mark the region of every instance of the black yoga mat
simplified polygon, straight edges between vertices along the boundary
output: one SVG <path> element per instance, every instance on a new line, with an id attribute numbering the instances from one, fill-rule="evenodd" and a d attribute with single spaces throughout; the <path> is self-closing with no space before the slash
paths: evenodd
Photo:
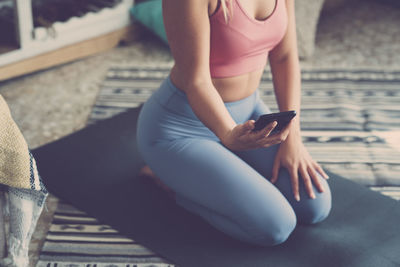
<path id="1" fill-rule="evenodd" d="M 198 217 L 187 212 L 178 206 L 160 189 L 147 179 L 138 175 L 138 171 L 144 164 L 137 151 L 135 136 L 135 126 L 139 109 L 135 108 L 129 111 L 98 123 L 55 142 L 32 151 L 36 158 L 41 175 L 50 192 L 116 229 L 123 234 L 136 240 L 179 266 L 238 266 L 242 267 L 289 266 L 400 266 L 400 203 L 349 180 L 330 173 L 329 183 L 331 188 L 333 201 L 331 213 L 325 221 L 312 226 L 298 225 L 287 241 L 279 246 L 266 248 L 249 245 L 232 239 L 214 229 Z"/>

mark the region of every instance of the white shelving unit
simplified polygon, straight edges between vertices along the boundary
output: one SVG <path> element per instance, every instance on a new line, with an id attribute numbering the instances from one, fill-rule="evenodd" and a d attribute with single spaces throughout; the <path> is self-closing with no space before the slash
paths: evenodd
<path id="1" fill-rule="evenodd" d="M 96 39 L 109 34 L 109 38 L 121 38 L 126 32 L 128 27 L 131 23 L 131 19 L 129 11 L 135 0 L 122 0 L 122 2 L 111 8 L 104 8 L 98 12 L 94 13 L 90 12 L 81 17 L 73 17 L 65 22 L 56 22 L 49 28 L 40 27 L 34 28 L 32 14 L 32 7 L 31 0 L 13 0 L 14 4 L 17 38 L 19 44 L 19 48 L 0 55 L 0 81 L 9 78 L 40 69 L 42 69 L 41 66 L 31 66 L 36 58 L 43 60 L 43 56 L 51 52 L 59 51 L 67 51 L 61 49 L 78 44 L 85 45 L 86 48 L 79 47 L 80 52 L 85 49 L 85 55 L 90 53 L 88 50 L 89 40 L 93 40 L 94 44 L 99 41 L 107 42 L 107 39 L 104 40 Z M 29 66 L 28 66 L 25 72 L 21 69 L 22 64 L 25 60 Z M 50 59 L 44 59 L 48 62 Z M 50 66 L 53 64 L 46 64 Z"/>

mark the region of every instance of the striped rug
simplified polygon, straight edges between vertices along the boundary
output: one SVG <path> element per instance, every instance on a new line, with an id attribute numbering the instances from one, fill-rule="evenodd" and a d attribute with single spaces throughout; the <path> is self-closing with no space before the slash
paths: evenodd
<path id="1" fill-rule="evenodd" d="M 302 101 L 301 120 L 303 140 L 312 155 L 325 169 L 357 182 L 400 201 L 400 70 L 348 69 L 303 69 L 302 74 Z M 88 267 L 122 266 L 153 267 L 173 266 L 136 242 L 121 236 L 108 226 L 99 224 L 96 220 L 68 205 L 60 202 L 37 265 L 43 267 L 83 266 Z M 111 117 L 128 109 L 141 105 L 157 88 L 163 79 L 168 75 L 171 64 L 164 65 L 116 66 L 109 70 L 88 123 L 92 123 Z M 273 112 L 277 111 L 270 72 L 265 71 L 260 88 L 261 96 Z"/>
<path id="2" fill-rule="evenodd" d="M 150 250 L 144 247 L 133 240 L 120 235 L 117 231 L 106 225 L 99 223 L 96 219 L 89 216 L 70 205 L 60 201 L 54 215 L 52 223 L 46 237 L 44 245 L 42 249 L 37 267 L 170 267 L 174 266 L 163 259 Z"/>

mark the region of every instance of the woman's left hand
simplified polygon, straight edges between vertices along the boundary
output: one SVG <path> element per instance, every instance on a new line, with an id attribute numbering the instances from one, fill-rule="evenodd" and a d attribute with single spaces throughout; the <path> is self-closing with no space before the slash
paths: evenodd
<path id="1" fill-rule="evenodd" d="M 290 134 L 285 141 L 281 143 L 275 158 L 273 166 L 271 182 L 274 183 L 277 181 L 280 167 L 285 167 L 288 171 L 291 178 L 292 190 L 297 201 L 300 201 L 299 188 L 299 173 L 304 182 L 306 191 L 311 198 L 316 198 L 312 188 L 312 181 L 320 192 L 325 191 L 317 176 L 317 172 L 321 174 L 324 178 L 328 179 L 328 176 L 317 162 L 314 161 L 304 145 L 299 134 Z"/>

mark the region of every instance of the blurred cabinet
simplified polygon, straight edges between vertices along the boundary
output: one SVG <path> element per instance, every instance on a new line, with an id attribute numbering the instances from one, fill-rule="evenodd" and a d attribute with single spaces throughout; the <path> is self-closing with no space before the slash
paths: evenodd
<path id="1" fill-rule="evenodd" d="M 63 63 L 80 58 L 109 49 L 117 45 L 122 38 L 127 35 L 130 30 L 131 20 L 129 11 L 135 0 L 121 0 L 114 6 L 110 7 L 106 7 L 96 12 L 89 12 L 79 17 L 71 17 L 66 21 L 53 23 L 48 27 L 34 27 L 31 0 L 13 0 L 13 6 L 15 11 L 14 22 L 18 45 L 15 49 L 4 52 L 0 55 L 0 81 Z"/>

